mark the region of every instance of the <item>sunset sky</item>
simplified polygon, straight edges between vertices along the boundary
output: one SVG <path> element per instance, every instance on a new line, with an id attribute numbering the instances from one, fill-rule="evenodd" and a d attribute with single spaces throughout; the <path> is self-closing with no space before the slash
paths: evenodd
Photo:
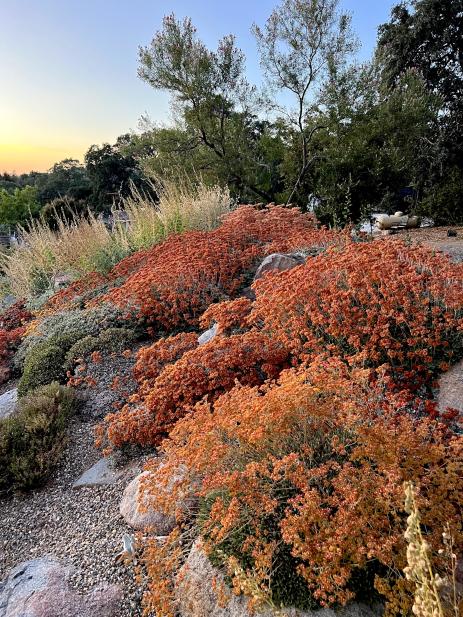
<path id="1" fill-rule="evenodd" d="M 210 47 L 215 47 L 218 39 L 229 32 L 236 34 L 238 44 L 246 54 L 249 79 L 259 81 L 259 67 L 255 44 L 249 29 L 253 22 L 263 24 L 277 0 L 235 0 L 223 3 L 211 0 L 0 0 L 0 62 L 1 70 L 0 93 L 0 171 L 18 172 L 48 169 L 53 163 L 68 157 L 80 159 L 91 144 L 115 141 L 118 135 L 136 129 L 141 114 L 148 114 L 153 121 L 168 123 L 169 119 L 168 95 L 154 91 L 137 77 L 137 46 L 148 44 L 161 23 L 163 15 L 173 12 L 179 17 L 191 16 L 200 36 Z M 353 26 L 362 43 L 360 58 L 369 58 L 375 44 L 377 26 L 388 19 L 393 0 L 341 0 L 341 7 L 353 13 Z"/>

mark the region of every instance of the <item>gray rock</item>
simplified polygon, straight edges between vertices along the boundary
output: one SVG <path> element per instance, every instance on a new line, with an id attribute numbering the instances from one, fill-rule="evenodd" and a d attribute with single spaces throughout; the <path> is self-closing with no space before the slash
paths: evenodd
<path id="1" fill-rule="evenodd" d="M 131 527 L 138 530 L 143 530 L 149 528 L 152 533 L 159 536 L 168 535 L 173 529 L 175 525 L 175 519 L 155 509 L 155 504 L 148 501 L 141 491 L 141 479 L 151 473 L 145 471 L 137 476 L 129 483 L 124 492 L 120 505 L 120 514 Z"/>
<path id="2" fill-rule="evenodd" d="M 265 272 L 272 271 L 282 271 L 294 268 L 302 262 L 298 257 L 294 255 L 276 253 L 267 256 L 261 263 L 258 268 L 254 277 L 255 281 L 261 278 Z"/>
<path id="3" fill-rule="evenodd" d="M 121 476 L 124 470 L 115 470 L 113 466 L 113 459 L 110 457 L 105 457 L 96 462 L 93 466 L 84 472 L 73 484 L 73 488 L 92 487 L 96 486 L 109 485 L 114 484 Z"/>
<path id="4" fill-rule="evenodd" d="M 10 294 L 6 294 L 2 299 L 0 303 L 0 308 L 2 309 L 6 309 L 8 308 L 17 302 L 17 298 L 14 295 Z"/>
<path id="5" fill-rule="evenodd" d="M 215 589 L 219 589 L 224 583 L 224 578 L 221 572 L 213 566 L 201 548 L 201 544 L 198 540 L 193 546 L 187 559 L 176 578 L 175 593 L 181 617 L 251 617 L 252 613 L 248 609 L 248 602 L 246 598 L 230 594 L 230 600 L 224 607 L 219 600 Z M 270 609 L 258 613 L 260 617 L 375 617 L 382 614 L 382 608 L 375 610 L 361 604 L 353 603 L 336 612 L 332 609 L 323 609 L 311 611 L 302 611 L 292 608 L 283 609 L 277 613 Z"/>
<path id="6" fill-rule="evenodd" d="M 113 617 L 116 613 L 122 598 L 122 593 L 119 587 L 115 585 L 103 584 L 95 588 L 85 596 L 80 595 L 70 588 L 67 581 L 71 571 L 53 557 L 49 556 L 21 563 L 12 570 L 6 580 L 0 583 L 0 617 Z"/>
<path id="7" fill-rule="evenodd" d="M 52 285 L 55 290 L 61 289 L 67 286 L 73 282 L 74 278 L 71 274 L 67 273 L 58 273 L 52 277 Z"/>
<path id="8" fill-rule="evenodd" d="M 4 419 L 12 415 L 15 410 L 17 405 L 18 395 L 17 388 L 15 388 L 6 392 L 0 396 L 0 420 Z"/>
<path id="9" fill-rule="evenodd" d="M 198 338 L 198 345 L 203 345 L 214 339 L 218 332 L 218 324 L 214 322 L 213 326 L 201 334 Z"/>
<path id="10" fill-rule="evenodd" d="M 439 380 L 439 390 L 437 399 L 439 411 L 443 412 L 448 408 L 458 409 L 461 418 L 463 414 L 463 360 L 451 367 L 447 372 L 442 374 Z"/>

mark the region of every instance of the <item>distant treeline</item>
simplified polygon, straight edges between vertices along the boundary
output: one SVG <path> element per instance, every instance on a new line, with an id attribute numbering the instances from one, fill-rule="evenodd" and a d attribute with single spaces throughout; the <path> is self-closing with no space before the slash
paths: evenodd
<path id="1" fill-rule="evenodd" d="M 122 135 L 114 145 L 91 146 L 82 165 L 70 159 L 57 164 L 47 173 L 0 176 L 0 221 L 13 223 L 27 216 L 27 211 L 46 213 L 69 202 L 76 210 L 89 207 L 96 212 L 106 211 L 130 191 L 131 183 L 149 192 L 148 176 L 195 176 L 210 184 L 228 185 L 233 196 L 242 203 L 271 202 L 298 204 L 304 209 L 313 209 L 324 223 L 339 225 L 358 220 L 373 211 L 413 211 L 442 223 L 463 223 L 463 0 L 412 0 L 393 7 L 390 20 L 379 27 L 376 49 L 370 62 L 359 64 L 354 57 L 358 45 L 350 26 L 350 17 L 338 10 L 338 0 L 315 0 L 305 3 L 283 0 L 263 27 L 254 26 L 266 88 L 258 89 L 245 79 L 245 58 L 232 35 L 223 38 L 213 52 L 199 39 L 190 19 L 180 20 L 168 15 L 148 46 L 139 50 L 139 77 L 155 88 L 171 93 L 176 118 L 170 127 L 158 127 L 145 118 L 142 133 Z"/>
<path id="2" fill-rule="evenodd" d="M 114 145 L 91 146 L 85 156 L 84 165 L 73 159 L 66 159 L 57 163 L 47 172 L 31 172 L 18 175 L 5 173 L 0 175 L 0 223 L 11 225 L 24 224 L 30 216 L 42 215 L 52 223 L 56 212 L 60 214 L 81 213 L 89 209 L 96 213 L 108 213 L 113 205 L 118 205 L 123 197 L 127 196 L 133 185 L 149 194 L 153 191 L 142 170 L 141 163 L 130 151 L 131 135 L 120 136 Z"/>

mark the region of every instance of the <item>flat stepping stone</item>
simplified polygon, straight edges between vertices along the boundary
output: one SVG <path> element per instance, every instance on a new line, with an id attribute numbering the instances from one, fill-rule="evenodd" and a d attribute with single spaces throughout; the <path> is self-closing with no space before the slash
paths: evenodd
<path id="1" fill-rule="evenodd" d="M 0 421 L 12 415 L 15 410 L 17 405 L 18 395 L 17 388 L 15 388 L 0 395 Z"/>
<path id="2" fill-rule="evenodd" d="M 113 468 L 113 462 L 111 457 L 105 457 L 96 462 L 92 467 L 87 470 L 74 482 L 73 487 L 76 489 L 84 487 L 91 487 L 109 485 L 114 484 L 121 476 L 124 472 L 124 470 L 117 470 Z"/>

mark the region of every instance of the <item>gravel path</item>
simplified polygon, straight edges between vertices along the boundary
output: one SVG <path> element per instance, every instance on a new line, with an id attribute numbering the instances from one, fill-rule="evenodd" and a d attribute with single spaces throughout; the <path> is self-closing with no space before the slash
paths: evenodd
<path id="1" fill-rule="evenodd" d="M 400 230 L 395 237 L 407 237 L 414 242 L 419 242 L 429 247 L 443 252 L 449 255 L 453 261 L 457 263 L 463 261 L 463 227 L 431 227 L 429 228 L 422 228 L 405 230 Z M 457 237 L 448 237 L 447 232 L 450 228 L 457 233 Z"/>
<path id="2" fill-rule="evenodd" d="M 132 569 L 115 563 L 115 556 L 122 550 L 122 534 L 131 532 L 119 513 L 119 504 L 122 493 L 130 479 L 138 473 L 140 465 L 132 465 L 114 485 L 99 487 L 73 489 L 72 484 L 81 474 L 99 459 L 100 455 L 93 445 L 93 424 L 75 418 L 70 428 L 70 442 L 60 466 L 45 488 L 26 494 L 0 500 L 0 581 L 10 569 L 22 561 L 51 554 L 74 566 L 76 570 L 70 582 L 76 589 L 85 592 L 95 585 L 104 581 L 119 584 L 123 590 L 124 600 L 116 617 L 139 616 L 141 591 L 135 582 Z"/>

